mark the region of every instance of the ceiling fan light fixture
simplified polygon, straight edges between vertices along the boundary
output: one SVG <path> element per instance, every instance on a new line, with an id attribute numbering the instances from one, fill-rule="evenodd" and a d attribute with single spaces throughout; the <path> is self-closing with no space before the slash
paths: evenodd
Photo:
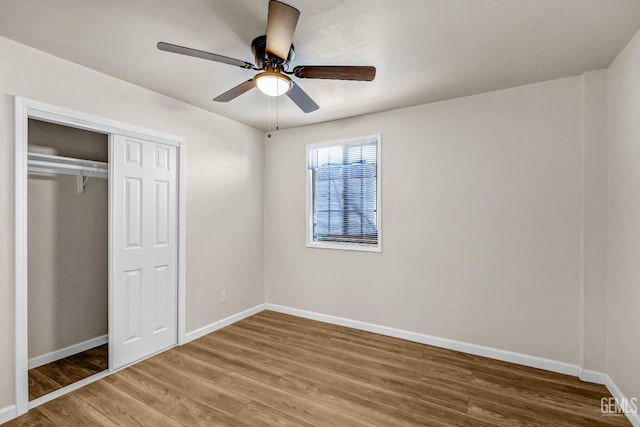
<path id="1" fill-rule="evenodd" d="M 256 75 L 255 80 L 256 85 L 260 91 L 269 96 L 274 97 L 280 96 L 288 92 L 292 88 L 293 83 L 289 77 L 277 71 L 266 71 Z"/>

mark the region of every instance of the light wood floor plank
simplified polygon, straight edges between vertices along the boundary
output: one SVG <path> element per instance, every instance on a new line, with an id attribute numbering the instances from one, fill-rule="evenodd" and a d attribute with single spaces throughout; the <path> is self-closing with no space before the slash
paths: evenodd
<path id="1" fill-rule="evenodd" d="M 56 424 L 43 414 L 44 413 L 37 408 L 30 411 L 26 414 L 18 418 L 7 423 L 3 424 L 3 427 L 46 427 L 55 426 Z"/>
<path id="2" fill-rule="evenodd" d="M 244 422 L 248 425 L 270 427 L 313 427 L 313 425 L 304 422 L 283 412 L 279 411 L 272 407 L 256 402 L 252 402 L 236 416 L 236 419 Z M 328 423 L 324 425 L 331 425 Z"/>
<path id="3" fill-rule="evenodd" d="M 214 408 L 213 401 L 209 406 L 191 398 L 187 395 L 176 391 L 150 376 L 144 375 L 131 369 L 127 369 L 110 376 L 104 380 L 108 382 L 126 393 L 126 394 L 185 426 L 228 426 L 249 427 L 236 421 L 230 416 Z M 242 405 L 239 410 L 243 409 L 247 405 Z"/>
<path id="4" fill-rule="evenodd" d="M 136 400 L 129 397 L 122 391 L 104 380 L 89 384 L 73 393 L 103 415 L 104 419 L 122 426 L 147 426 L 170 427 L 180 426 L 179 423 L 163 415 L 152 408 L 143 404 Z"/>
<path id="5" fill-rule="evenodd" d="M 261 426 L 376 426 L 385 427 L 418 426 L 626 426 L 630 425 L 625 416 L 603 416 L 600 411 L 600 398 L 611 396 L 604 386 L 582 382 L 574 377 L 499 361 L 273 312 L 264 311 L 183 346 L 166 351 L 35 409 L 6 425 L 75 426 L 87 425 L 194 426 L 223 426 L 238 427 Z M 93 368 L 91 358 L 87 356 L 85 368 Z"/>
<path id="6" fill-rule="evenodd" d="M 108 418 L 88 404 L 82 399 L 74 394 L 68 394 L 39 407 L 37 409 L 49 418 L 55 425 L 76 425 L 91 426 L 116 427 L 119 425 Z"/>
<path id="7" fill-rule="evenodd" d="M 147 360 L 142 364 L 131 367 L 130 369 L 137 373 L 151 377 L 163 383 L 166 387 L 170 388 L 195 400 L 218 410 L 230 416 L 234 415 L 242 409 L 250 400 L 237 393 L 233 390 L 220 386 L 219 383 L 225 377 L 203 377 L 193 372 L 183 371 L 177 371 L 173 369 L 172 365 L 160 360 Z"/>

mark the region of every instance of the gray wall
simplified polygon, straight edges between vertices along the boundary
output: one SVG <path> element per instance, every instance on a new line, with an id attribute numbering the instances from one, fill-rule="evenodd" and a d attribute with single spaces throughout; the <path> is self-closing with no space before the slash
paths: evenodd
<path id="1" fill-rule="evenodd" d="M 77 192 L 77 177 L 47 174 L 30 174 L 28 181 L 28 200 L 29 318 L 29 359 L 108 333 L 108 182 L 104 179 L 90 178 L 87 182 L 84 195 Z M 108 162 L 108 139 L 105 135 L 38 121 L 29 120 L 29 151 L 47 154 Z"/>

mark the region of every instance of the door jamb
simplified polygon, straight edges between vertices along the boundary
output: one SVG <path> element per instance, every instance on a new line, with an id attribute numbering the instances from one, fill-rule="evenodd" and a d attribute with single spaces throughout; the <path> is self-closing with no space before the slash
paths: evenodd
<path id="1" fill-rule="evenodd" d="M 29 410 L 28 391 L 28 300 L 27 284 L 28 280 L 27 247 L 27 183 L 28 119 L 30 118 L 71 127 L 108 134 L 109 138 L 109 152 L 111 156 L 113 134 L 117 134 L 175 146 L 178 154 L 178 274 L 177 345 L 186 343 L 186 204 L 186 143 L 184 138 L 143 128 L 112 120 L 16 96 L 14 100 L 14 337 L 15 341 L 14 370 L 14 388 L 17 416 L 24 414 Z M 113 232 L 112 227 L 112 161 L 109 165 L 109 299 L 112 294 L 112 250 L 111 241 Z M 112 328 L 111 301 L 109 300 L 109 331 L 110 341 Z"/>

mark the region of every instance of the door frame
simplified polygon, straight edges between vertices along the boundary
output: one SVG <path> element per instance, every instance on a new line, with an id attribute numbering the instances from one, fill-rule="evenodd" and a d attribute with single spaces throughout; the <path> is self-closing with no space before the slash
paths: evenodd
<path id="1" fill-rule="evenodd" d="M 178 253 L 177 266 L 178 270 L 177 345 L 183 345 L 186 341 L 186 211 L 186 143 L 184 138 L 143 128 L 112 120 L 20 97 L 14 95 L 14 288 L 14 308 L 15 370 L 14 389 L 17 415 L 25 414 L 30 407 L 28 396 L 28 283 L 27 202 L 28 166 L 27 162 L 28 142 L 28 119 L 35 119 L 65 126 L 107 134 L 109 139 L 109 154 L 112 155 L 112 139 L 115 134 L 176 146 L 178 155 L 178 225 Z M 109 162 L 109 327 L 109 342 L 112 337 L 112 288 L 113 284 L 112 263 L 112 236 L 115 231 L 112 226 L 113 210 L 113 192 L 112 179 L 114 162 Z M 111 363 L 108 372 L 112 372 Z"/>

